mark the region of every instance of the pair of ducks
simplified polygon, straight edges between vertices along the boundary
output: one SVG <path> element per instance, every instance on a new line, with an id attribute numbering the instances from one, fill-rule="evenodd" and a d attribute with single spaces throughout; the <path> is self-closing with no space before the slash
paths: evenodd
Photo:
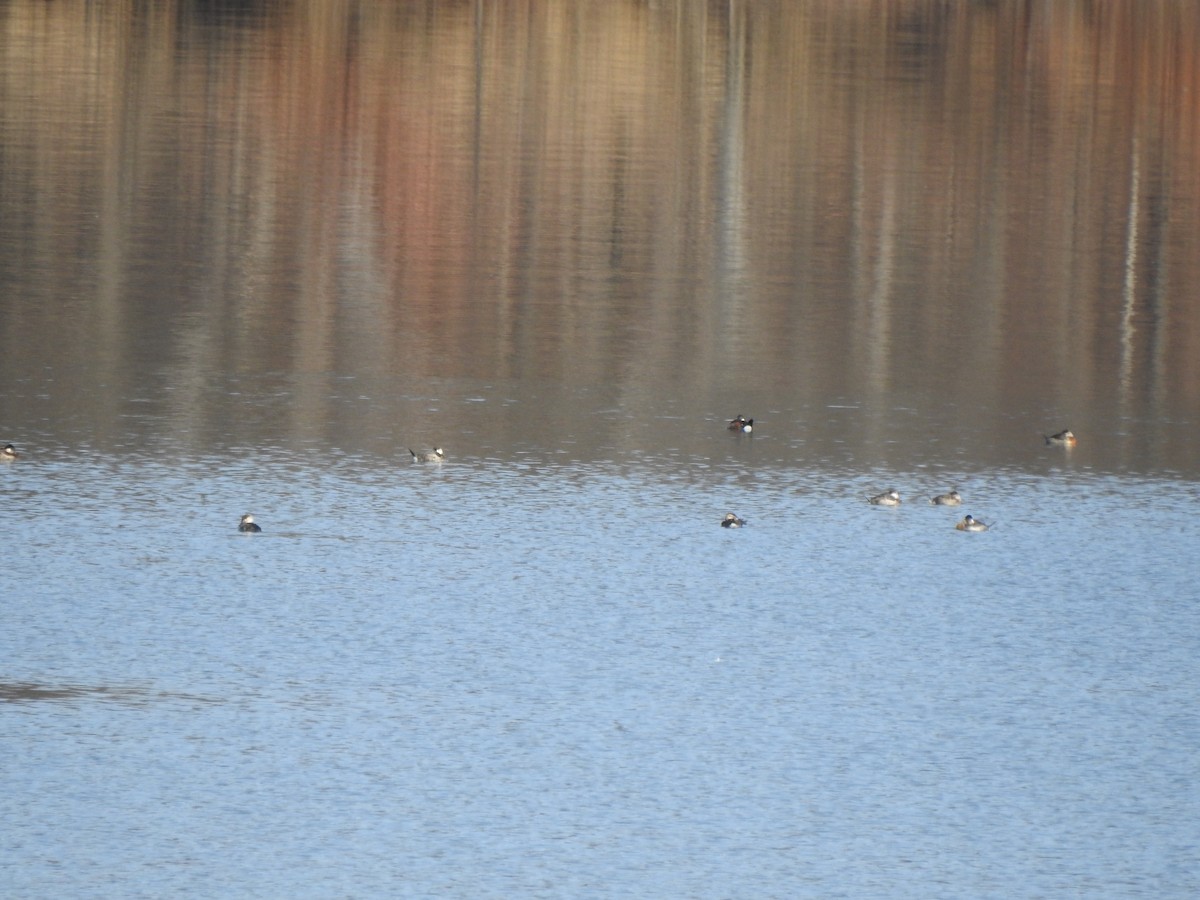
<path id="1" fill-rule="evenodd" d="M 408 448 L 414 462 L 440 462 L 445 458 L 444 450 L 438 446 L 431 450 L 418 453 Z M 238 531 L 242 533 L 261 533 L 261 527 L 255 522 L 252 514 L 245 514 L 240 519 Z"/>
<path id="2" fill-rule="evenodd" d="M 901 497 L 898 491 L 894 489 L 889 490 L 868 499 L 869 504 L 894 507 L 901 504 Z M 938 495 L 930 498 L 929 502 L 934 505 L 957 506 L 962 504 L 962 497 L 955 488 L 947 493 Z M 958 531 L 979 532 L 988 530 L 989 526 L 968 514 L 960 521 L 955 526 Z"/>
<path id="3" fill-rule="evenodd" d="M 980 532 L 988 530 L 989 526 L 968 514 L 961 521 L 956 524 L 956 529 L 963 531 Z M 941 505 L 957 505 L 962 503 L 957 491 L 951 491 L 951 493 L 934 498 L 929 502 Z M 720 523 L 723 528 L 741 528 L 747 522 L 729 511 Z M 899 505 L 899 493 L 892 490 L 873 498 L 869 501 L 874 503 L 881 498 L 888 498 L 888 502 L 880 501 L 879 505 Z M 958 499 L 951 500 L 945 499 L 952 496 Z M 894 494 L 895 501 L 890 501 Z"/>
<path id="4" fill-rule="evenodd" d="M 727 424 L 727 430 L 748 434 L 753 432 L 753 418 L 747 419 L 739 413 Z M 745 525 L 746 521 L 740 518 L 730 511 L 721 521 L 721 526 L 725 528 L 739 528 Z"/>
<path id="5" fill-rule="evenodd" d="M 753 433 L 753 418 L 747 419 L 739 413 L 727 424 L 727 430 L 742 433 Z M 745 525 L 746 521 L 740 518 L 730 511 L 721 521 L 721 526 L 725 528 L 739 528 Z"/>
<path id="6" fill-rule="evenodd" d="M 892 506 L 897 506 L 901 504 L 901 496 L 895 488 L 869 498 L 868 502 L 873 505 Z M 930 498 L 929 503 L 935 505 L 957 506 L 962 504 L 962 497 L 955 488 L 947 493 L 938 495 Z"/>
<path id="7" fill-rule="evenodd" d="M 961 531 L 976 532 L 986 531 L 990 526 L 968 514 L 955 525 L 956 529 Z M 956 489 L 952 489 L 950 492 L 936 496 L 930 499 L 930 504 L 937 505 L 957 506 L 962 504 L 962 497 Z"/>
<path id="8" fill-rule="evenodd" d="M 244 514 L 240 520 L 238 531 L 242 533 L 261 533 L 262 529 L 254 520 L 253 514 Z M 731 512 L 726 514 L 725 518 L 721 522 L 722 527 L 731 528 L 743 527 L 746 523 L 745 521 Z"/>
<path id="9" fill-rule="evenodd" d="M 415 461 L 420 462 L 439 462 L 443 460 L 445 455 L 443 449 L 437 446 L 430 451 L 418 453 L 409 448 L 409 451 Z M 20 454 L 16 451 L 13 444 L 9 443 L 0 448 L 0 459 L 7 460 L 14 460 L 18 458 Z"/>
<path id="10" fill-rule="evenodd" d="M 1052 435 L 1043 435 L 1046 444 L 1072 447 L 1076 445 L 1078 439 L 1069 428 Z M 747 419 L 739 413 L 727 425 L 727 430 L 750 434 L 753 430 L 753 418 Z"/>
<path id="11" fill-rule="evenodd" d="M 242 533 L 261 533 L 262 529 L 254 520 L 253 514 L 245 514 L 241 516 L 238 528 L 238 531 Z M 721 523 L 722 527 L 731 528 L 736 528 L 744 526 L 746 522 L 731 512 L 726 514 Z"/>
<path id="12" fill-rule="evenodd" d="M 1052 435 L 1043 435 L 1046 444 L 1072 447 L 1076 445 L 1077 441 L 1076 437 L 1069 428 Z M 753 418 L 747 419 L 740 414 L 728 422 L 727 430 L 750 434 L 753 430 Z"/>

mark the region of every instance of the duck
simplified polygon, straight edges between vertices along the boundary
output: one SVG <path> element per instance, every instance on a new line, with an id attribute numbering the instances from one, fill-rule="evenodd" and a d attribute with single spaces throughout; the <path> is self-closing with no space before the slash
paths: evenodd
<path id="1" fill-rule="evenodd" d="M 971 532 L 982 532 L 988 530 L 989 526 L 968 514 L 959 522 L 955 526 L 957 530 Z"/>
<path id="2" fill-rule="evenodd" d="M 743 526 L 746 524 L 745 520 L 738 517 L 733 513 L 729 511 L 721 521 L 721 526 L 727 528 L 738 528 Z"/>
<path id="3" fill-rule="evenodd" d="M 889 490 L 868 499 L 868 502 L 873 505 L 890 506 L 897 506 L 901 504 L 901 497 L 898 491 L 894 488 Z"/>
<path id="4" fill-rule="evenodd" d="M 1053 435 L 1043 435 L 1046 445 L 1057 445 L 1061 446 L 1072 447 L 1076 445 L 1077 441 L 1076 437 L 1070 429 L 1066 429 Z"/>
<path id="5" fill-rule="evenodd" d="M 751 433 L 753 430 L 754 418 L 746 419 L 739 413 L 734 419 L 730 420 L 727 429 L 731 431 L 736 431 L 742 433 Z"/>
<path id="6" fill-rule="evenodd" d="M 935 496 L 930 499 L 930 503 L 936 505 L 941 505 L 956 506 L 962 504 L 962 499 L 960 494 L 957 489 L 953 489 L 947 493 Z"/>
<path id="7" fill-rule="evenodd" d="M 431 450 L 418 453 L 409 448 L 409 451 L 415 462 L 441 462 L 444 458 L 444 451 L 441 447 L 436 447 Z"/>
<path id="8" fill-rule="evenodd" d="M 254 522 L 254 518 L 252 514 L 245 514 L 241 516 L 238 528 L 239 532 L 246 533 L 260 533 L 262 530 L 260 526 Z"/>
<path id="9" fill-rule="evenodd" d="M 20 454 L 16 451 L 13 444 L 9 443 L 3 446 L 0 450 L 0 459 L 8 461 L 18 459 Z"/>

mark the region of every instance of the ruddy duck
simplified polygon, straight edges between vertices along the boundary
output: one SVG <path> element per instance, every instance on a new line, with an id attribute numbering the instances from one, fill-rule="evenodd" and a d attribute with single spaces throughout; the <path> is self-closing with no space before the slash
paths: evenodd
<path id="1" fill-rule="evenodd" d="M 252 514 L 246 514 L 241 517 L 238 528 L 239 532 L 248 533 L 258 533 L 262 531 L 261 527 L 254 522 L 254 518 Z"/>
<path id="2" fill-rule="evenodd" d="M 890 490 L 870 498 L 868 502 L 873 505 L 892 506 L 898 506 L 901 502 L 901 497 L 897 490 L 891 488 Z"/>
<path id="3" fill-rule="evenodd" d="M 751 433 L 753 430 L 753 418 L 747 420 L 739 413 L 735 418 L 730 421 L 727 427 L 728 430 L 744 433 Z"/>
<path id="4" fill-rule="evenodd" d="M 12 443 L 7 443 L 0 451 L 0 459 L 5 460 L 14 460 L 20 457 L 19 456 Z"/>
<path id="5" fill-rule="evenodd" d="M 1077 442 L 1076 437 L 1069 428 L 1053 435 L 1044 435 L 1046 445 L 1057 445 L 1071 447 L 1075 446 Z"/>
<path id="6" fill-rule="evenodd" d="M 986 524 L 973 518 L 969 513 L 959 522 L 955 526 L 957 530 L 972 532 L 982 532 L 988 530 L 989 526 Z"/>
<path id="7" fill-rule="evenodd" d="M 738 528 L 743 526 L 746 524 L 745 520 L 738 517 L 733 513 L 729 512 L 725 516 L 721 522 L 721 526 L 727 528 Z"/>
<path id="8" fill-rule="evenodd" d="M 439 447 L 435 447 L 430 451 L 418 453 L 409 448 L 414 461 L 419 462 L 441 462 L 444 458 L 444 453 L 443 449 Z"/>
<path id="9" fill-rule="evenodd" d="M 930 499 L 930 503 L 936 505 L 943 505 L 956 506 L 962 504 L 962 497 L 956 489 L 953 489 L 947 493 L 935 496 Z"/>

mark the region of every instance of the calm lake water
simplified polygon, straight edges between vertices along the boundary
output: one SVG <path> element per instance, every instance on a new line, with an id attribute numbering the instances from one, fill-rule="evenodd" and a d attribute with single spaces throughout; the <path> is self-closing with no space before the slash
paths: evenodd
<path id="1" fill-rule="evenodd" d="M 11 2 L 0 8 L 0 437 L 21 455 L 0 463 L 0 892 L 6 897 L 1192 897 L 1200 893 L 1200 519 L 1200 129 L 1200 20 L 1187 3 L 829 3 L 112 4 Z M 415 464 L 408 449 L 446 448 L 445 463 Z M 967 512 L 994 527 L 976 535 L 953 527 Z M 865 502 L 892 486 L 905 498 L 897 509 Z M 1043 436 L 1070 427 L 1078 446 L 1048 446 Z M 736 413 L 756 419 L 751 435 L 725 429 Z M 749 520 L 741 530 L 717 526 L 728 510 Z M 928 503 L 956 487 L 961 508 Z M 247 511 L 264 532 L 237 533 Z"/>

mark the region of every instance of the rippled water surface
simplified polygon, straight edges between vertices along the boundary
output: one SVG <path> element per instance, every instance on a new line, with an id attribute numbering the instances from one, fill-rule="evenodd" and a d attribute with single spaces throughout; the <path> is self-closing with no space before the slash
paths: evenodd
<path id="1" fill-rule="evenodd" d="M 105 2 L 14 0 L 0 4 L 0 439 L 21 454 L 0 466 L 0 897 L 377 897 L 948 898 L 1200 896 L 1200 539 L 1200 179 L 1200 17 L 1173 0 L 807 3 Z M 890 487 L 905 498 L 894 510 L 866 503 Z M 1047 446 L 1045 433 L 1076 431 L 1077 447 Z M 993 527 L 967 534 L 953 527 L 968 512 Z M 410 453 L 437 446 L 445 463 L 415 464 Z M 725 429 L 737 413 L 756 419 L 749 436 Z M 927 502 L 957 487 L 963 507 Z M 248 511 L 263 533 L 237 533 Z"/>
<path id="2" fill-rule="evenodd" d="M 888 473 L 910 500 L 893 510 L 864 502 L 885 476 L 837 477 L 825 470 L 765 470 L 752 463 L 751 439 L 728 435 L 711 421 L 713 453 L 733 453 L 721 468 L 650 459 L 579 465 L 532 458 L 469 459 L 434 465 L 333 454 L 248 451 L 211 456 L 23 459 L 0 470 L 8 520 L 38 524 L 6 536 L 0 656 L 13 683 L 5 686 L 4 879 L 10 896 L 206 893 L 317 896 L 355 894 L 762 896 L 997 895 L 1185 896 L 1194 889 L 1199 611 L 1188 558 L 1200 536 L 1192 518 L 1163 519 L 1177 504 L 1171 483 L 1077 473 L 969 475 L 959 485 L 978 518 L 996 522 L 984 535 L 954 530 L 962 511 L 926 502 L 947 483 L 943 472 Z M 256 509 L 263 534 L 238 535 L 236 516 Z M 740 531 L 717 526 L 727 507 L 750 520 Z"/>

